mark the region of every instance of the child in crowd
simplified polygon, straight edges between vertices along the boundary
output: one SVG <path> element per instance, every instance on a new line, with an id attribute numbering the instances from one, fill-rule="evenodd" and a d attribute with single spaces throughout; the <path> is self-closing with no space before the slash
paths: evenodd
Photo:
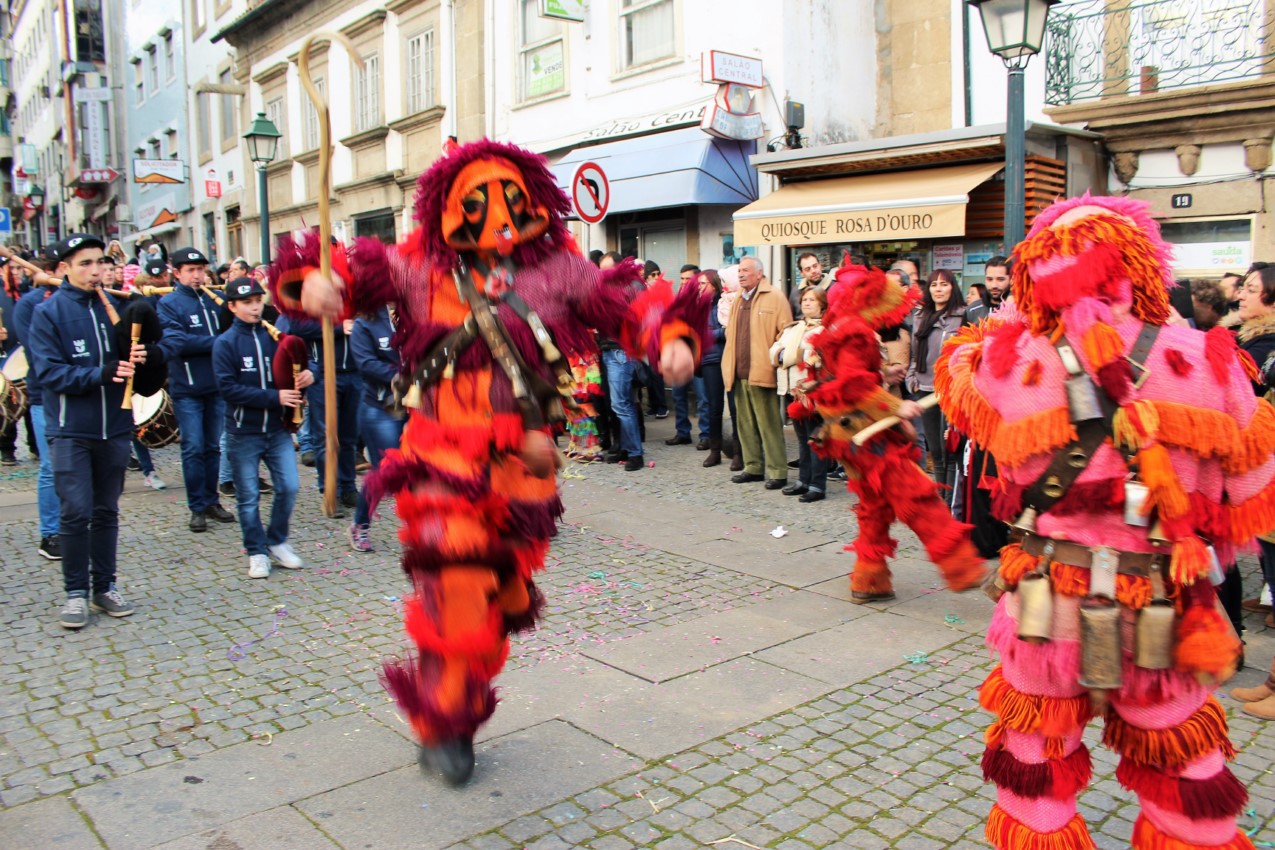
<path id="1" fill-rule="evenodd" d="M 300 569 L 304 563 L 287 542 L 289 523 L 300 485 L 291 436 L 283 426 L 283 413 L 301 403 L 301 391 L 315 380 L 309 370 L 299 372 L 295 389 L 276 389 L 271 367 L 279 345 L 261 324 L 264 292 L 259 282 L 245 276 L 227 283 L 225 299 L 235 318 L 229 330 L 219 337 L 213 347 L 213 366 L 219 391 L 225 402 L 225 431 L 236 491 L 237 508 L 251 578 L 267 578 L 271 571 L 271 559 L 286 569 Z M 258 469 L 263 460 L 270 472 L 274 490 L 270 527 L 263 529 L 259 509 Z"/>

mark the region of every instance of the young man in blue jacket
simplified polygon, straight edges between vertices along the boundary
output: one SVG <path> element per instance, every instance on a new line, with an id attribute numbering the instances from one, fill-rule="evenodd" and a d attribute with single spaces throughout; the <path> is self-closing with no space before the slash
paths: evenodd
<path id="1" fill-rule="evenodd" d="M 59 520 L 60 506 L 54 484 L 53 469 L 46 436 L 42 390 L 33 368 L 29 368 L 26 383 L 30 417 L 39 454 L 39 469 L 37 481 L 37 502 L 40 539 L 38 554 L 50 560 L 61 560 L 61 551 L 59 537 L 60 525 Z M 13 310 L 13 322 L 18 341 L 28 353 L 28 363 L 30 367 L 30 331 L 35 309 L 57 291 L 56 285 L 37 285 L 19 299 Z"/>
<path id="2" fill-rule="evenodd" d="M 399 446 L 406 419 L 406 415 L 395 415 L 384 407 L 393 397 L 391 383 L 399 370 L 400 360 L 398 350 L 391 344 L 395 329 L 389 307 L 383 307 L 376 315 L 354 319 L 349 346 L 363 381 L 363 398 L 358 414 L 358 426 L 368 451 L 372 469 L 378 468 L 385 450 Z M 349 529 L 351 544 L 356 551 L 373 551 L 369 533 L 370 515 L 365 488 L 360 488 L 353 521 Z"/>
<path id="3" fill-rule="evenodd" d="M 298 569 L 305 564 L 288 543 L 289 521 L 300 488 L 292 437 L 284 428 L 283 415 L 301 402 L 301 391 L 315 381 L 309 369 L 299 373 L 294 390 L 276 388 L 271 368 L 278 345 L 261 324 L 264 292 L 259 283 L 249 278 L 237 278 L 226 285 L 226 300 L 235 318 L 230 328 L 213 345 L 213 366 L 218 388 L 225 403 L 224 425 L 227 435 L 227 453 L 231 461 L 244 548 L 249 557 L 249 577 L 266 579 L 271 573 L 271 557 L 283 568 Z M 270 527 L 264 529 L 260 519 L 258 470 L 263 460 L 270 472 L 274 490 Z"/>
<path id="4" fill-rule="evenodd" d="M 168 358 L 170 393 L 181 436 L 182 470 L 190 513 L 189 530 L 196 533 L 207 531 L 207 519 L 225 523 L 234 522 L 234 516 L 218 502 L 218 472 L 224 407 L 213 372 L 212 359 L 213 344 L 220 330 L 217 304 L 198 286 L 206 281 L 207 258 L 194 248 L 183 248 L 172 255 L 175 278 L 174 290 L 159 301 L 158 311 L 164 330 L 163 346 Z"/>
<path id="5" fill-rule="evenodd" d="M 128 352 L 118 352 L 116 332 L 97 291 L 107 267 L 103 257 L 104 242 L 90 234 L 71 234 L 57 246 L 58 265 L 55 273 L 64 279 L 55 294 L 35 308 L 30 331 L 30 358 L 43 394 L 45 425 L 57 494 L 61 502 L 60 531 L 64 585 L 67 597 L 59 623 L 70 630 L 87 626 L 90 608 L 117 618 L 133 614 L 134 608 L 115 587 L 118 532 L 118 501 L 122 491 L 133 426 L 132 411 L 122 407 L 125 383 L 139 363 L 163 354 L 154 348 L 135 343 Z"/>

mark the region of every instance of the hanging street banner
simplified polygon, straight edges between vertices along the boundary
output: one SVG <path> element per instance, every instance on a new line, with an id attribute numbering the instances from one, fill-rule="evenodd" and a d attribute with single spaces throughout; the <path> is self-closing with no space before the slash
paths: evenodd
<path id="1" fill-rule="evenodd" d="M 181 184 L 186 182 L 185 175 L 185 163 L 181 160 L 153 159 L 133 159 L 133 179 L 135 183 L 144 184 Z"/>

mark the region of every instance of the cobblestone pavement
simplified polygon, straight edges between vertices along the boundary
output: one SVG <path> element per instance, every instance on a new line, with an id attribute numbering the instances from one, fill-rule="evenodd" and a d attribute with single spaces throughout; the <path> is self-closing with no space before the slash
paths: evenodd
<path id="1" fill-rule="evenodd" d="M 177 448 L 155 452 L 158 471 L 174 487 L 158 493 L 143 489 L 138 473 L 130 473 L 122 506 L 120 581 L 139 613 L 122 621 L 96 615 L 87 629 L 69 634 L 55 623 L 61 599 L 60 569 L 36 554 L 34 515 L 32 463 L 0 472 L 2 578 L 0 621 L 0 812 L 90 785 L 327 721 L 383 712 L 388 701 L 376 679 L 381 659 L 403 648 L 397 597 L 405 591 L 389 509 L 373 530 L 378 552 L 351 553 L 342 520 L 321 519 L 312 470 L 302 469 L 303 493 L 294 516 L 293 543 L 309 565 L 304 571 L 278 571 L 267 581 L 248 581 L 236 525 L 221 526 L 199 536 L 187 532 Z M 665 758 L 648 761 L 635 772 L 465 839 L 454 850 L 584 847 L 607 850 L 637 847 L 912 848 L 983 846 L 980 826 L 992 796 L 978 772 L 984 716 L 974 694 L 992 663 L 978 637 L 954 628 L 946 647 L 899 661 L 898 666 Z M 517 641 L 508 670 L 579 659 L 592 648 L 787 596 L 794 587 L 661 550 L 661 526 L 626 538 L 595 530 L 568 515 L 542 583 L 550 602 L 542 627 Z M 745 523 L 780 525 L 846 542 L 852 535 L 851 497 L 836 485 L 825 502 L 805 505 L 755 486 L 732 485 L 726 465 L 706 471 L 692 447 L 665 448 L 672 423 L 651 421 L 646 456 L 654 468 L 626 474 L 619 466 L 569 465 L 562 486 L 608 486 L 636 504 L 662 504 L 675 527 L 678 503 L 723 514 L 723 536 Z M 1251 790 L 1255 838 L 1275 841 L 1275 780 L 1270 773 L 1271 731 L 1224 700 L 1241 754 L 1234 769 Z M 1094 745 L 1097 781 L 1081 802 L 1101 848 L 1125 847 L 1136 809 L 1114 780 L 1111 754 Z M 1250 660 L 1264 665 L 1275 647 L 1269 636 L 1251 632 Z M 919 555 L 919 542 L 899 527 L 900 555 Z M 1245 560 L 1246 584 L 1256 587 L 1255 565 Z M 1247 670 L 1241 683 L 1259 682 L 1264 671 Z"/>

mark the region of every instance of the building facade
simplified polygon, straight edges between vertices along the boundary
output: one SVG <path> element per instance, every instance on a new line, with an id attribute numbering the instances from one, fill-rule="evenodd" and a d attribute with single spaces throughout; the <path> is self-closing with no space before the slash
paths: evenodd
<path id="1" fill-rule="evenodd" d="M 256 113 L 265 113 L 283 134 L 277 157 L 263 172 L 268 188 L 269 233 L 274 236 L 318 223 L 319 115 L 303 90 L 299 69 L 300 50 L 307 34 L 334 30 L 350 40 L 360 56 L 352 57 L 341 43 L 317 41 L 310 55 L 311 77 L 330 105 L 331 137 L 335 146 L 331 177 L 331 212 L 335 234 L 344 240 L 367 235 L 393 242 L 409 231 L 416 179 L 439 156 L 448 137 L 478 138 L 485 128 L 482 54 L 464 46 L 481 44 L 486 21 L 482 3 L 472 0 L 450 0 L 381 2 L 264 0 L 223 26 L 212 39 L 233 46 L 232 80 L 246 89 L 238 117 L 244 126 Z M 262 218 L 252 190 L 243 192 L 238 220 L 250 245 L 258 244 Z M 246 150 L 239 164 L 247 175 Z"/>

